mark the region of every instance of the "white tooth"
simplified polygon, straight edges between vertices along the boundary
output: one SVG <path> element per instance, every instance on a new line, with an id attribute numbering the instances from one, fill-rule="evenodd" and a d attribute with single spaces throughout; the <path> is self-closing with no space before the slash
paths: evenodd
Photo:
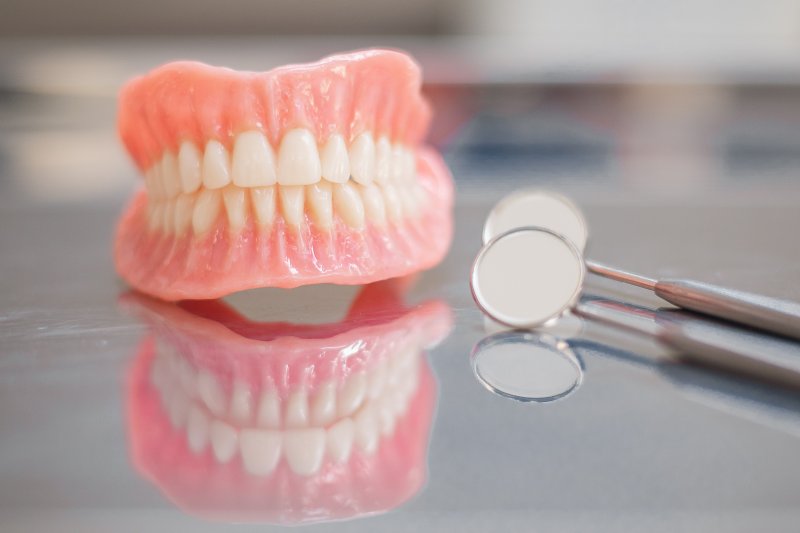
<path id="1" fill-rule="evenodd" d="M 367 132 L 363 132 L 353 142 L 350 147 L 349 153 L 351 172 L 353 179 L 357 182 L 366 185 L 371 183 L 375 179 L 376 163 L 375 144 L 372 135 Z"/>
<path id="2" fill-rule="evenodd" d="M 378 420 L 374 408 L 371 404 L 367 404 L 358 412 L 354 418 L 355 430 L 355 441 L 365 453 L 370 454 L 374 452 L 377 448 L 379 436 Z"/>
<path id="3" fill-rule="evenodd" d="M 208 371 L 204 369 L 198 373 L 197 380 L 197 390 L 200 397 L 208 408 L 214 415 L 219 416 L 223 415 L 225 411 L 225 397 L 221 387 L 214 376 Z"/>
<path id="4" fill-rule="evenodd" d="M 219 141 L 211 140 L 207 143 L 203 159 L 203 168 L 202 172 L 203 178 L 203 185 L 209 189 L 218 189 L 226 186 L 231 182 L 230 175 L 230 165 L 228 151 Z"/>
<path id="5" fill-rule="evenodd" d="M 194 405 L 190 408 L 187 420 L 187 439 L 189 447 L 193 452 L 198 453 L 203 451 L 207 443 L 209 435 L 209 422 L 204 410 Z"/>
<path id="6" fill-rule="evenodd" d="M 222 463 L 226 463 L 233 458 L 238 448 L 238 433 L 235 428 L 226 423 L 219 420 L 216 420 L 211 423 L 210 432 L 210 438 L 213 452 L 218 462 Z"/>
<path id="7" fill-rule="evenodd" d="M 333 186 L 333 203 L 337 213 L 349 227 L 360 228 L 364 226 L 364 206 L 357 190 L 354 185 L 348 182 L 343 184 L 337 184 Z"/>
<path id="8" fill-rule="evenodd" d="M 280 459 L 281 445 L 281 433 L 277 431 L 253 429 L 246 429 L 241 431 L 239 439 L 240 450 L 245 471 L 252 475 L 266 475 L 272 472 Z"/>
<path id="9" fill-rule="evenodd" d="M 394 411 L 393 406 L 389 404 L 391 398 L 387 397 L 383 397 L 377 409 L 377 417 L 379 430 L 382 435 L 386 436 L 391 435 L 394 429 L 396 419 L 394 415 Z"/>
<path id="10" fill-rule="evenodd" d="M 263 427 L 272 428 L 279 428 L 281 425 L 281 415 L 280 411 L 281 403 L 277 393 L 273 390 L 267 390 L 262 393 L 259 403 L 257 418 L 257 424 Z"/>
<path id="11" fill-rule="evenodd" d="M 375 180 L 379 183 L 385 183 L 391 178 L 392 168 L 392 147 L 387 137 L 381 136 L 376 145 L 376 167 Z"/>
<path id="12" fill-rule="evenodd" d="M 279 188 L 281 208 L 284 218 L 287 224 L 296 228 L 300 226 L 304 220 L 304 186 L 282 186 Z"/>
<path id="13" fill-rule="evenodd" d="M 321 166 L 315 138 L 307 129 L 293 129 L 284 135 L 278 154 L 277 177 L 278 183 L 282 185 L 306 185 L 315 183 L 320 180 Z"/>
<path id="14" fill-rule="evenodd" d="M 348 377 L 345 384 L 339 392 L 337 400 L 337 411 L 338 417 L 343 418 L 353 413 L 361 404 L 365 396 L 367 385 L 366 374 L 362 372 L 358 372 Z"/>
<path id="15" fill-rule="evenodd" d="M 334 462 L 341 463 L 346 461 L 349 457 L 351 450 L 354 437 L 354 422 L 349 417 L 341 420 L 327 430 L 327 450 L 329 455 Z"/>
<path id="16" fill-rule="evenodd" d="M 190 401 L 183 392 L 178 388 L 173 386 L 172 392 L 170 396 L 169 407 L 169 415 L 171 423 L 176 429 L 180 429 L 186 424 L 190 406 Z"/>
<path id="17" fill-rule="evenodd" d="M 173 198 L 181 193 L 181 186 L 177 160 L 176 156 L 171 151 L 166 151 L 161 162 L 161 175 L 164 185 L 165 193 L 168 198 Z"/>
<path id="18" fill-rule="evenodd" d="M 405 149 L 401 149 L 401 173 L 402 179 L 408 183 L 416 180 L 416 156 L 414 150 Z"/>
<path id="19" fill-rule="evenodd" d="M 403 209 L 403 213 L 407 216 L 415 214 L 417 211 L 417 205 L 412 186 L 412 183 L 405 183 L 397 187 L 398 194 L 400 198 Z"/>
<path id="20" fill-rule="evenodd" d="M 284 453 L 290 467 L 296 474 L 306 476 L 316 473 L 320 468 L 324 454 L 325 449 L 326 433 L 324 429 L 318 428 L 309 428 L 311 429 L 292 430 L 286 431 L 284 435 Z"/>
<path id="21" fill-rule="evenodd" d="M 148 202 L 148 226 L 151 231 L 160 229 L 163 222 L 164 202 L 157 200 Z"/>
<path id="22" fill-rule="evenodd" d="M 242 187 L 268 186 L 276 183 L 275 157 L 272 149 L 264 134 L 258 131 L 249 131 L 239 134 L 236 140 L 232 160 L 232 180 L 235 185 Z"/>
<path id="23" fill-rule="evenodd" d="M 285 414 L 285 426 L 291 428 L 300 428 L 308 425 L 309 412 L 308 411 L 308 399 L 305 390 L 301 389 L 291 393 L 288 397 Z"/>
<path id="24" fill-rule="evenodd" d="M 306 187 L 307 199 L 310 208 L 310 212 L 317 225 L 322 228 L 331 228 L 333 221 L 332 194 L 331 184 L 322 180 L 321 182 Z"/>
<path id="25" fill-rule="evenodd" d="M 176 203 L 174 199 L 169 199 L 164 202 L 164 208 L 162 214 L 163 217 L 161 225 L 162 231 L 168 234 L 172 233 L 174 229 L 175 209 L 175 205 Z"/>
<path id="26" fill-rule="evenodd" d="M 403 212 L 402 209 L 402 202 L 394 184 L 388 183 L 382 186 L 383 193 L 385 200 L 386 211 L 390 220 L 395 221 L 399 221 L 402 217 Z"/>
<path id="27" fill-rule="evenodd" d="M 191 396 L 195 392 L 196 373 L 191 364 L 183 358 L 177 358 L 177 367 L 180 385 L 187 396 Z"/>
<path id="28" fill-rule="evenodd" d="M 246 220 L 246 191 L 239 187 L 232 186 L 224 188 L 222 193 L 228 221 L 230 230 L 240 230 L 244 227 Z"/>
<path id="29" fill-rule="evenodd" d="M 194 208 L 192 219 L 192 223 L 195 234 L 200 234 L 210 229 L 218 217 L 221 207 L 221 199 L 219 191 L 206 189 L 203 189 L 198 195 Z"/>
<path id="30" fill-rule="evenodd" d="M 276 189 L 274 185 L 269 187 L 255 188 L 250 189 L 251 201 L 254 209 L 257 222 L 262 226 L 270 225 L 274 220 L 276 204 L 275 193 Z"/>
<path id="31" fill-rule="evenodd" d="M 372 222 L 379 226 L 383 226 L 386 221 L 386 209 L 384 203 L 384 199 L 377 185 L 373 184 L 368 186 L 361 186 L 361 193 L 366 217 Z"/>
<path id="32" fill-rule="evenodd" d="M 350 166 L 349 159 L 345 142 L 342 136 L 338 134 L 334 134 L 329 138 L 322 151 L 321 156 L 321 176 L 328 181 L 336 183 L 344 183 L 349 179 L 350 173 Z"/>
<path id="33" fill-rule="evenodd" d="M 333 420 L 336 414 L 336 388 L 334 382 L 328 381 L 319 387 L 312 403 L 311 410 L 311 424 L 315 426 L 325 426 Z"/>
<path id="34" fill-rule="evenodd" d="M 180 235 L 186 232 L 192 221 L 192 214 L 194 206 L 194 196 L 183 194 L 176 198 L 174 226 L 176 233 Z"/>
<path id="35" fill-rule="evenodd" d="M 368 376 L 368 388 L 367 393 L 370 398 L 376 398 L 380 395 L 384 388 L 387 378 L 388 369 L 386 360 L 384 358 L 372 369 Z"/>
<path id="36" fill-rule="evenodd" d="M 160 161 L 156 161 L 147 172 L 145 176 L 145 182 L 148 193 L 149 196 L 156 199 L 162 199 L 166 197 L 166 193 L 163 182 L 161 178 L 161 168 Z"/>
<path id="37" fill-rule="evenodd" d="M 405 166 L 405 157 L 404 152 L 406 151 L 401 145 L 397 144 L 392 147 L 392 153 L 391 174 L 392 180 L 396 183 L 401 183 L 405 178 L 404 174 Z"/>
<path id="38" fill-rule="evenodd" d="M 240 381 L 235 381 L 232 388 L 230 407 L 230 414 L 233 419 L 240 423 L 248 423 L 252 417 L 253 411 L 253 396 L 249 387 L 244 383 Z"/>
<path id="39" fill-rule="evenodd" d="M 178 157 L 178 164 L 182 189 L 184 193 L 192 193 L 199 189 L 202 181 L 201 162 L 201 154 L 195 145 L 189 141 L 184 141 L 180 147 Z"/>

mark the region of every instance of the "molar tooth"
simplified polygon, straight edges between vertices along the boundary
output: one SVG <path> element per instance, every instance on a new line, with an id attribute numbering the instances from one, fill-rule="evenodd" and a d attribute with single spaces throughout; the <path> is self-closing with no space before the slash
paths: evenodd
<path id="1" fill-rule="evenodd" d="M 353 420 L 349 418 L 345 418 L 336 423 L 327 430 L 327 448 L 328 454 L 334 462 L 341 463 L 345 462 L 349 458 L 354 438 L 354 424 Z"/>
<path id="2" fill-rule="evenodd" d="M 344 183 L 349 179 L 350 173 L 350 164 L 346 145 L 342 136 L 338 134 L 334 134 L 328 140 L 323 148 L 321 155 L 321 176 L 328 181 L 336 183 Z"/>
<path id="3" fill-rule="evenodd" d="M 416 155 L 414 151 L 409 149 L 403 148 L 401 151 L 401 177 L 407 182 L 416 181 Z"/>
<path id="4" fill-rule="evenodd" d="M 361 186 L 361 193 L 363 200 L 365 213 L 367 218 L 378 226 L 383 226 L 386 221 L 386 210 L 383 197 L 377 185 L 373 184 L 368 186 Z"/>
<path id="5" fill-rule="evenodd" d="M 417 212 L 417 204 L 412 187 L 413 183 L 407 182 L 396 188 L 403 207 L 403 211 L 406 216 L 412 215 Z"/>
<path id="6" fill-rule="evenodd" d="M 184 193 L 192 193 L 199 189 L 202 181 L 201 164 L 201 154 L 195 145 L 190 141 L 184 141 L 180 147 L 178 155 L 178 164 L 182 189 Z"/>
<path id="7" fill-rule="evenodd" d="M 282 442 L 281 433 L 278 431 L 254 429 L 244 429 L 240 434 L 239 442 L 243 465 L 245 469 L 250 475 L 261 476 L 270 474 L 274 469 L 280 459 L 280 455 Z"/>
<path id="8" fill-rule="evenodd" d="M 161 179 L 161 172 L 160 163 L 158 162 L 151 166 L 151 168 L 145 173 L 145 183 L 148 194 L 150 198 L 159 200 L 165 198 L 166 194 L 163 183 Z"/>
<path id="9" fill-rule="evenodd" d="M 375 366 L 368 376 L 368 389 L 367 393 L 370 398 L 377 398 L 383 390 L 388 376 L 388 368 L 385 358 Z"/>
<path id="10" fill-rule="evenodd" d="M 213 452 L 218 462 L 222 463 L 226 463 L 232 459 L 238 448 L 238 433 L 235 428 L 226 423 L 219 420 L 216 420 L 211 423 L 210 432 L 210 439 Z"/>
<path id="11" fill-rule="evenodd" d="M 230 165 L 228 151 L 219 141 L 211 140 L 207 143 L 203 159 L 203 185 L 209 189 L 218 189 L 226 186 L 231 182 L 230 175 Z"/>
<path id="12" fill-rule="evenodd" d="M 364 224 L 364 207 L 361 198 L 356 189 L 350 182 L 347 183 L 334 185 L 333 194 L 333 201 L 336 211 L 348 226 L 355 228 L 361 228 Z"/>
<path id="13" fill-rule="evenodd" d="M 282 185 L 306 185 L 315 183 L 320 180 L 321 168 L 320 160 L 314 136 L 307 129 L 293 129 L 284 135 L 278 154 L 277 177 L 278 183 Z"/>
<path id="14" fill-rule="evenodd" d="M 403 214 L 402 207 L 402 201 L 398 193 L 397 189 L 393 183 L 387 183 L 382 186 L 385 203 L 386 211 L 389 217 L 389 219 L 395 222 L 400 220 Z"/>
<path id="15" fill-rule="evenodd" d="M 268 186 L 276 183 L 275 157 L 272 149 L 264 134 L 259 131 L 247 131 L 238 135 L 235 143 L 232 161 L 232 180 L 235 185 L 242 187 Z"/>
<path id="16" fill-rule="evenodd" d="M 301 389 L 290 394 L 287 401 L 285 416 L 285 426 L 291 428 L 301 428 L 307 426 L 309 417 L 308 399 L 305 390 Z"/>
<path id="17" fill-rule="evenodd" d="M 267 187 L 250 188 L 251 201 L 254 209 L 257 222 L 262 226 L 270 225 L 274 220 L 276 205 L 276 189 L 274 185 Z"/>
<path id="18" fill-rule="evenodd" d="M 175 155 L 171 151 L 166 151 L 161 161 L 161 179 L 162 179 L 166 197 L 173 198 L 181 193 L 181 186 L 177 160 Z"/>
<path id="19" fill-rule="evenodd" d="M 216 378 L 208 371 L 204 369 L 198 373 L 197 380 L 197 389 L 200 397 L 208 408 L 210 412 L 217 416 L 221 416 L 225 411 L 225 399 L 224 394 Z"/>
<path id="20" fill-rule="evenodd" d="M 160 229 L 163 221 L 164 203 L 156 200 L 150 200 L 148 203 L 148 226 L 151 231 Z"/>
<path id="21" fill-rule="evenodd" d="M 310 208 L 310 212 L 317 225 L 326 229 L 331 227 L 333 220 L 332 193 L 331 184 L 322 180 L 321 182 L 306 187 L 307 199 Z"/>
<path id="22" fill-rule="evenodd" d="M 262 393 L 259 403 L 257 417 L 257 424 L 264 427 L 271 428 L 279 428 L 281 424 L 281 415 L 280 411 L 281 403 L 277 393 L 273 390 L 267 390 Z"/>
<path id="23" fill-rule="evenodd" d="M 232 388 L 230 407 L 230 414 L 233 420 L 240 423 L 244 423 L 249 422 L 252 417 L 253 409 L 253 396 L 249 387 L 244 383 L 240 381 L 235 381 Z"/>
<path id="24" fill-rule="evenodd" d="M 244 226 L 246 221 L 246 191 L 240 187 L 233 186 L 223 189 L 223 199 L 229 224 L 229 229 L 237 231 L 241 230 Z"/>
<path id="25" fill-rule="evenodd" d="M 349 153 L 351 172 L 353 179 L 357 182 L 366 185 L 370 184 L 375 179 L 376 163 L 375 144 L 372 135 L 367 132 L 363 132 L 353 142 L 350 147 Z"/>
<path id="26" fill-rule="evenodd" d="M 162 231 L 167 234 L 171 234 L 174 229 L 175 209 L 176 205 L 176 201 L 172 199 L 164 201 L 162 215 L 163 217 L 161 225 Z"/>
<path id="27" fill-rule="evenodd" d="M 209 422 L 205 413 L 198 407 L 193 405 L 189 411 L 187 422 L 187 438 L 189 449 L 195 453 L 201 453 L 204 449 L 207 443 L 209 435 Z"/>
<path id="28" fill-rule="evenodd" d="M 331 422 L 334 418 L 336 413 L 336 390 L 334 382 L 328 381 L 319 387 L 312 403 L 311 410 L 311 423 L 315 426 L 324 426 Z"/>
<path id="29" fill-rule="evenodd" d="M 366 376 L 365 372 L 359 372 L 349 376 L 346 381 L 345 384 L 339 392 L 337 400 L 337 414 L 341 419 L 353 413 L 361 404 L 365 396 L 367 387 Z"/>
<path id="30" fill-rule="evenodd" d="M 321 466 L 325 448 L 326 434 L 325 430 L 320 428 L 308 428 L 310 429 L 290 430 L 284 433 L 284 452 L 289 466 L 296 474 L 306 476 L 316 473 Z"/>
<path id="31" fill-rule="evenodd" d="M 218 217 L 221 206 L 221 200 L 219 191 L 207 189 L 203 189 L 199 194 L 197 198 L 192 216 L 192 224 L 196 235 L 200 234 L 210 229 Z"/>
<path id="32" fill-rule="evenodd" d="M 402 182 L 404 180 L 405 156 L 404 154 L 405 150 L 401 144 L 397 144 L 392 147 L 392 153 L 391 174 L 392 180 L 396 183 Z"/>
<path id="33" fill-rule="evenodd" d="M 300 226 L 304 220 L 304 188 L 301 184 L 296 186 L 283 186 L 279 187 L 281 207 L 284 218 L 288 225 L 296 227 Z"/>
<path id="34" fill-rule="evenodd" d="M 172 392 L 170 396 L 168 408 L 168 414 L 173 427 L 180 430 L 186 423 L 190 405 L 190 401 L 183 392 L 178 387 L 173 387 Z"/>
<path id="35" fill-rule="evenodd" d="M 376 145 L 376 164 L 375 181 L 379 183 L 385 183 L 390 179 L 393 167 L 392 148 L 391 144 L 386 136 L 381 136 Z"/>
<path id="36" fill-rule="evenodd" d="M 194 196 L 182 194 L 175 201 L 174 226 L 177 234 L 181 235 L 186 232 L 192 221 L 192 213 L 194 205 Z"/>
<path id="37" fill-rule="evenodd" d="M 377 416 L 374 408 L 371 404 L 367 404 L 358 412 L 354 418 L 355 428 L 355 441 L 365 453 L 370 454 L 376 450 L 379 437 L 379 432 Z"/>

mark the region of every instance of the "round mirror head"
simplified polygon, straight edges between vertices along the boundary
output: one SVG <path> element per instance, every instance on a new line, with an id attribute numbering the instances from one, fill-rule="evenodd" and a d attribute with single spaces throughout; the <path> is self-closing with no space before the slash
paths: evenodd
<path id="1" fill-rule="evenodd" d="M 502 396 L 525 402 L 549 402 L 566 397 L 579 388 L 583 378 L 583 368 L 581 362 L 566 342 L 549 335 L 526 332 L 508 332 L 493 335 L 482 340 L 474 348 L 471 356 L 472 368 L 477 380 L 490 391 Z"/>
<path id="2" fill-rule="evenodd" d="M 487 243 L 497 235 L 519 227 L 534 226 L 546 228 L 564 236 L 568 239 L 583 253 L 588 239 L 588 226 L 580 210 L 571 200 L 557 193 L 535 189 L 523 189 L 510 194 L 497 203 L 488 216 L 483 229 L 483 244 Z"/>
<path id="3" fill-rule="evenodd" d="M 473 264 L 470 281 L 473 298 L 481 310 L 492 319 L 508 327 L 529 329 L 547 324 L 561 316 L 570 309 L 579 296 L 585 273 L 585 268 L 581 254 L 569 240 L 548 229 L 542 228 L 526 227 L 512 230 L 495 237 L 482 248 Z"/>

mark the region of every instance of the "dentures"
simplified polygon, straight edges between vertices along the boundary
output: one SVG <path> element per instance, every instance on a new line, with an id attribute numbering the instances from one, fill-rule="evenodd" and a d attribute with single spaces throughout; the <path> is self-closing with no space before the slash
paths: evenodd
<path id="1" fill-rule="evenodd" d="M 367 285 L 341 323 L 313 326 L 249 322 L 221 303 L 171 305 L 131 294 L 123 302 L 151 326 L 130 372 L 128 404 L 132 454 L 136 466 L 184 510 L 215 519 L 294 523 L 345 518 L 389 510 L 411 497 L 425 482 L 428 433 L 435 400 L 435 384 L 423 352 L 448 334 L 451 321 L 449 309 L 440 302 L 428 302 L 407 311 L 386 284 Z"/>
<path id="2" fill-rule="evenodd" d="M 291 287 L 313 283 L 359 284 L 406 274 L 435 265 L 445 255 L 451 236 L 452 180 L 438 153 L 421 144 L 429 122 L 429 107 L 420 94 L 420 74 L 416 64 L 401 52 L 368 51 L 331 57 L 314 64 L 290 66 L 263 73 L 238 72 L 195 63 L 172 63 L 132 81 L 124 88 L 120 100 L 119 129 L 122 140 L 144 176 L 145 189 L 139 191 L 123 217 L 117 236 L 116 261 L 120 274 L 136 288 L 164 299 L 213 298 L 246 288 L 266 286 Z"/>

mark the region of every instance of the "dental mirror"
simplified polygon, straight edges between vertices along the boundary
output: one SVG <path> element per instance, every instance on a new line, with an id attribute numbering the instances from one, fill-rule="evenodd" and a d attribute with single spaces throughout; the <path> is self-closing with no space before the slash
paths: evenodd
<path id="1" fill-rule="evenodd" d="M 524 402 L 549 402 L 566 397 L 579 388 L 583 378 L 583 366 L 566 341 L 548 335 L 517 331 L 499 333 L 485 338 L 475 346 L 471 355 L 472 368 L 477 380 L 490 391 L 505 397 Z"/>

